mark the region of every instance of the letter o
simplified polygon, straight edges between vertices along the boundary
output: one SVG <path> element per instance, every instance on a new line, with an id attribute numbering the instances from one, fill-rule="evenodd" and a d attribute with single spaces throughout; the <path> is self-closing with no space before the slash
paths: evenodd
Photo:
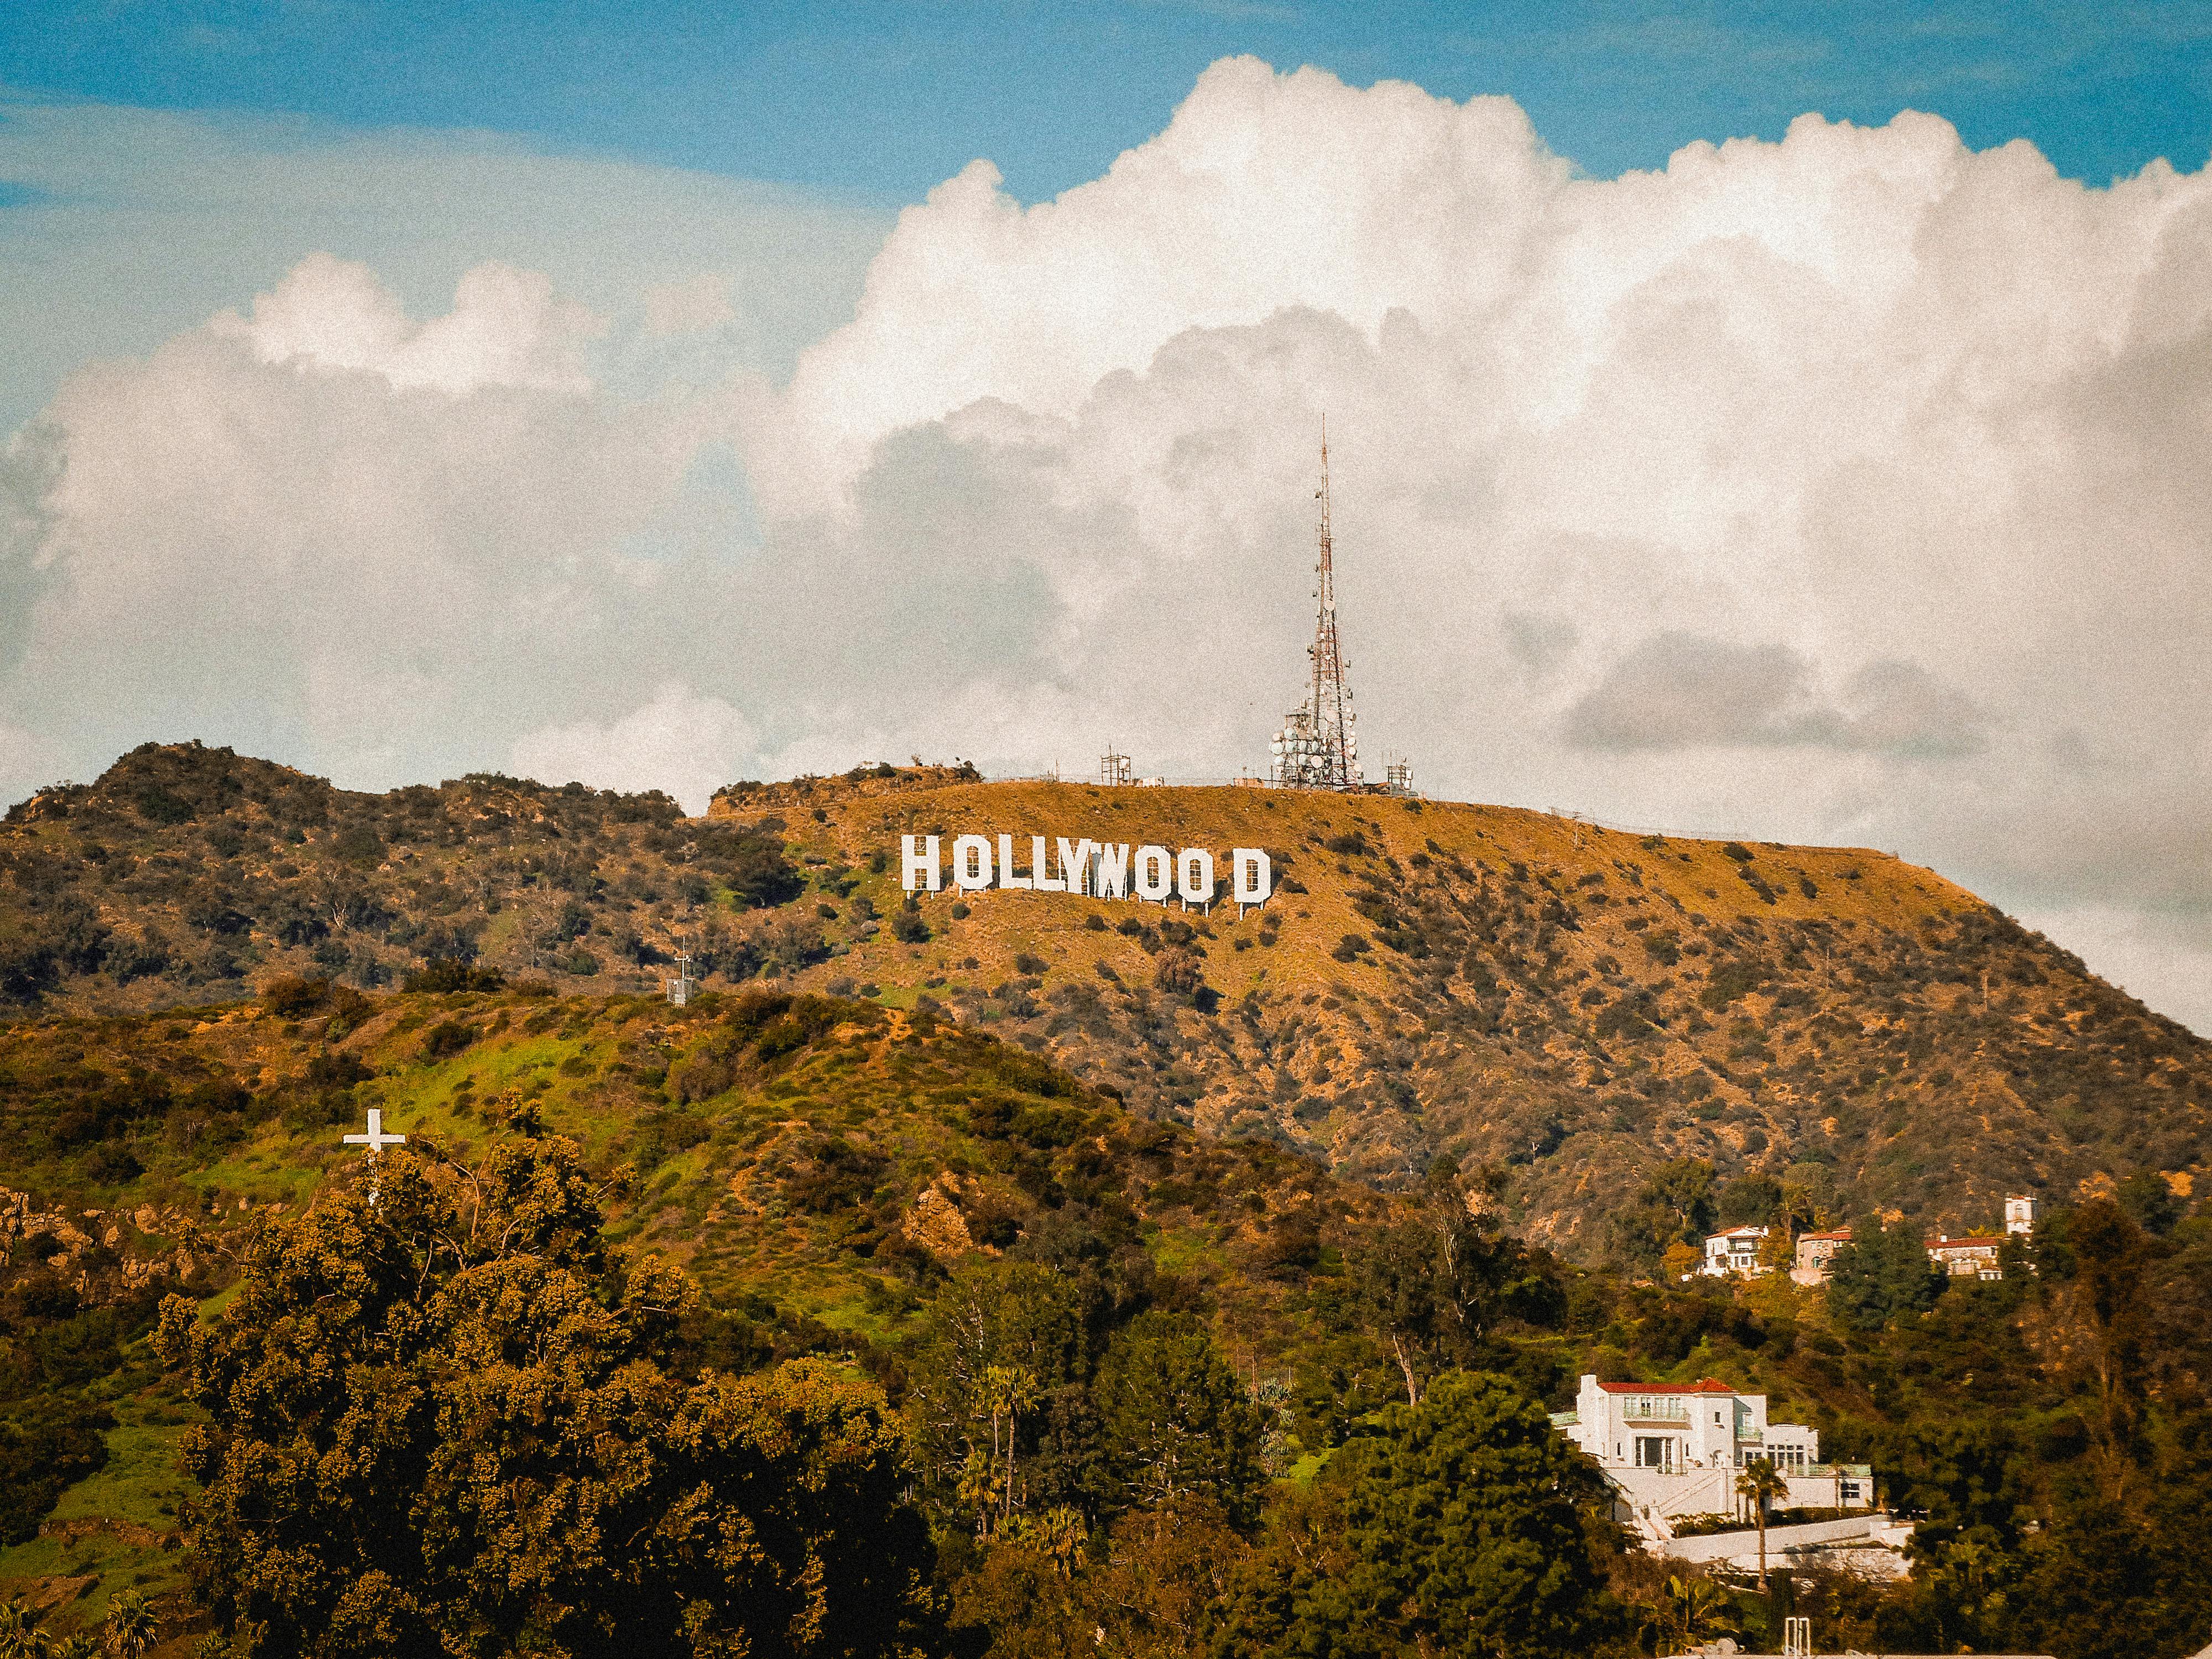
<path id="1" fill-rule="evenodd" d="M 1180 854 L 1177 863 L 1177 887 L 1180 896 L 1188 903 L 1210 904 L 1215 895 L 1215 877 L 1213 859 L 1209 850 L 1200 848 L 1185 848 Z"/>
<path id="2" fill-rule="evenodd" d="M 1135 890 L 1138 896 L 1147 901 L 1163 902 L 1171 895 L 1173 884 L 1173 860 L 1166 848 L 1156 845 L 1146 845 L 1137 851 L 1134 866 Z"/>
<path id="3" fill-rule="evenodd" d="M 989 840 L 984 836 L 969 834 L 959 836 L 955 840 L 952 854 L 952 872 L 956 885 L 967 891 L 988 889 L 993 884 L 993 858 Z"/>

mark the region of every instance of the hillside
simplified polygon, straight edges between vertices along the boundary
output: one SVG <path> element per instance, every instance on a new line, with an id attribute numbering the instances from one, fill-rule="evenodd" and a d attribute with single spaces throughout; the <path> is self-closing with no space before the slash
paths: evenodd
<path id="1" fill-rule="evenodd" d="M 1874 1331 L 1835 1322 L 1820 1297 L 1778 1281 L 1681 1293 L 1575 1267 L 1475 1230 L 1457 1234 L 1459 1314 L 1413 1296 L 1437 1237 L 1483 1204 L 1483 1182 L 1432 1169 L 1415 1193 L 1382 1195 L 1262 1139 L 1226 1143 L 1128 1113 L 1113 1094 L 933 1012 L 764 989 L 706 994 L 680 1011 L 652 996 L 556 997 L 538 991 L 370 995 L 328 983 L 276 981 L 247 1002 L 112 1018 L 49 1012 L 0 1029 L 0 1206 L 10 1249 L 0 1307 L 0 1591 L 49 1609 L 50 1628 L 98 1620 L 107 1595 L 134 1583 L 174 1609 L 190 1490 L 174 1468 L 179 1432 L 191 1419 L 143 1340 L 159 1295 L 179 1288 L 220 1311 L 246 1241 L 362 1173 L 362 1154 L 340 1140 L 374 1106 L 415 1156 L 471 1161 L 538 1123 L 576 1140 L 599 1179 L 614 1237 L 684 1262 L 704 1294 L 682 1338 L 690 1361 L 744 1373 L 807 1352 L 852 1355 L 900 1400 L 957 1291 L 1003 1267 L 1023 1267 L 1081 1311 L 1091 1364 L 1147 1310 L 1197 1319 L 1261 1410 L 1270 1503 L 1285 1503 L 1402 1388 L 1396 1342 L 1413 1342 L 1425 1376 L 1452 1364 L 1489 1367 L 1556 1409 L 1581 1371 L 1682 1382 L 1711 1376 L 1771 1392 L 1777 1414 L 1818 1423 L 1832 1455 L 1875 1460 L 1891 1493 L 1927 1513 L 1939 1539 L 1970 1526 L 2032 1567 L 2039 1528 L 2057 1539 L 2058 1576 L 2083 1522 L 2067 1504 L 2104 1477 L 2118 1420 L 2128 1466 L 2185 1474 L 2130 1486 L 2130 1524 L 2160 1550 L 2180 1551 L 2201 1494 L 2183 1431 L 2207 1383 L 2206 1216 L 2149 1194 L 2142 1236 L 2124 1221 L 2126 1349 L 2109 1345 L 2121 1317 L 2079 1289 L 2062 1218 L 2033 1276 L 1949 1287 L 1926 1314 Z M 1922 1616 L 1844 1585 L 1813 1586 L 1825 1628 L 1872 1644 L 1881 1620 Z M 1051 1450 L 1089 1420 L 1073 1382 L 1066 1415 L 1036 1431 L 1035 1475 L 1085 1492 L 1085 1457 Z M 1018 1650 L 1029 1599 L 977 1613 Z M 970 1570 L 957 1510 L 945 1517 L 947 1581 Z M 1625 1559 L 1621 1591 L 1664 1598 Z M 1207 1547 L 1249 1547 L 1214 1525 Z M 2104 1368 L 2124 1352 L 2117 1395 Z"/>
<path id="2" fill-rule="evenodd" d="M 1024 892 L 917 895 L 927 941 L 871 937 L 799 979 L 933 995 L 969 1019 L 1121 1090 L 1133 1105 L 1228 1136 L 1267 1136 L 1326 1158 L 1339 1173 L 1386 1183 L 1412 1179 L 1437 1152 L 1492 1169 L 1516 1221 L 1574 1255 L 1595 1254 L 1588 1218 L 1627 1197 L 1656 1161 L 1687 1156 L 1785 1176 L 1832 1210 L 1881 1204 L 1954 1231 L 1994 1224 L 2007 1189 L 2067 1195 L 2100 1178 L 2149 1168 L 2191 1181 L 2207 1155 L 2212 1047 L 2088 975 L 2079 962 L 1938 876 L 1879 853 L 1629 836 L 1534 812 L 1468 805 L 1238 789 L 1104 789 L 1078 784 L 969 782 L 842 799 L 828 790 L 805 815 L 725 795 L 715 808 L 736 825 L 777 822 L 817 884 L 849 883 L 888 912 L 902 833 L 1043 835 L 1271 851 L 1280 885 L 1271 902 L 1244 915 Z"/>
<path id="3" fill-rule="evenodd" d="M 164 1594 L 180 1582 L 174 1547 L 187 1492 L 173 1466 L 183 1412 L 140 1340 L 162 1293 L 219 1297 L 252 1231 L 362 1171 L 362 1154 L 341 1140 L 374 1105 L 415 1155 L 471 1161 L 522 1110 L 577 1141 L 606 1185 L 613 1236 L 684 1262 L 703 1292 L 688 1340 L 700 1360 L 741 1371 L 808 1351 L 857 1356 L 895 1389 L 925 1301 L 960 1261 L 1017 1253 L 1089 1286 L 1103 1324 L 1149 1305 L 1207 1311 L 1242 1373 L 1309 1371 L 1332 1350 L 1312 1286 L 1341 1285 L 1343 1243 L 1386 1216 L 1388 1200 L 1263 1142 L 1219 1146 L 1174 1126 L 1146 1121 L 1023 1052 L 934 1017 L 801 994 L 703 995 L 683 1011 L 651 998 L 554 999 L 538 993 L 364 995 L 348 988 L 280 981 L 263 1000 L 147 1016 L 41 1018 L 0 1030 L 0 1229 L 12 1253 L 0 1275 L 0 1448 L 37 1446 L 35 1458 L 0 1456 L 1 1594 L 98 1612 L 106 1593 L 134 1582 Z M 1369 1352 L 1363 1382 L 1314 1371 L 1306 1389 L 1328 1419 L 1391 1396 L 1397 1374 Z"/>
<path id="4" fill-rule="evenodd" d="M 685 820 L 672 801 L 485 777 L 368 797 L 217 750 L 148 747 L 91 784 L 42 792 L 0 828 L 0 995 L 88 1013 L 241 996 L 267 973 L 323 974 L 374 988 L 430 956 L 463 956 L 560 991 L 654 987 L 680 941 L 710 988 L 757 981 L 930 1007 L 1115 1090 L 1136 1113 L 1316 1155 L 1342 1176 L 1382 1186 L 1413 1182 L 1439 1152 L 1476 1169 L 1510 1221 L 1582 1260 L 1636 1249 L 1598 1227 L 1667 1159 L 1706 1158 L 1723 1177 L 1758 1170 L 1834 1214 L 1878 1205 L 1951 1231 L 1993 1224 L 2008 1189 L 2063 1198 L 2143 1170 L 2188 1188 L 2206 1159 L 2212 1050 L 1942 878 L 1874 852 L 1632 836 L 1511 808 L 1237 789 L 1112 789 L 1054 782 L 986 783 L 957 769 L 888 769 L 722 792 L 708 820 Z M 1245 916 L 1024 891 L 923 895 L 901 915 L 899 836 L 969 832 L 1270 849 L 1279 884 L 1273 901 Z"/>

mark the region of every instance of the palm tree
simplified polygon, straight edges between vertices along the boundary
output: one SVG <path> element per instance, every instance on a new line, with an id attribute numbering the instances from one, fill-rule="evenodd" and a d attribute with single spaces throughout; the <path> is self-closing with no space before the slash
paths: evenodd
<path id="1" fill-rule="evenodd" d="M 105 1627 L 106 1646 L 114 1659 L 143 1659 L 158 1635 L 158 1621 L 143 1595 L 134 1589 L 124 1589 L 111 1601 Z"/>
<path id="2" fill-rule="evenodd" d="M 21 1601 L 11 1601 L 0 1607 L 0 1659 L 33 1659 L 46 1644 L 37 1631 L 28 1611 Z"/>
<path id="3" fill-rule="evenodd" d="M 1760 1457 L 1747 1464 L 1735 1483 L 1736 1494 L 1753 1504 L 1759 1537 L 1759 1567 L 1758 1583 L 1762 1594 L 1769 1589 L 1766 1563 L 1766 1505 L 1772 1498 L 1787 1496 L 1787 1483 L 1769 1459 Z"/>
<path id="4" fill-rule="evenodd" d="M 1665 1586 L 1668 1621 L 1686 1646 L 1713 1632 L 1715 1624 L 1726 1622 L 1728 1599 L 1721 1587 L 1710 1579 L 1695 1574 L 1686 1577 L 1670 1574 Z"/>

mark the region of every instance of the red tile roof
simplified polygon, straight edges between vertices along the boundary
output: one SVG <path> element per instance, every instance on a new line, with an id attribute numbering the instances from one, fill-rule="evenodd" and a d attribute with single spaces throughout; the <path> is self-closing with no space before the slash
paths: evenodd
<path id="1" fill-rule="evenodd" d="M 1656 1384 L 1632 1382 L 1598 1382 L 1601 1391 L 1612 1394 L 1662 1395 L 1733 1395 L 1738 1391 L 1721 1381 L 1707 1378 L 1689 1385 Z"/>

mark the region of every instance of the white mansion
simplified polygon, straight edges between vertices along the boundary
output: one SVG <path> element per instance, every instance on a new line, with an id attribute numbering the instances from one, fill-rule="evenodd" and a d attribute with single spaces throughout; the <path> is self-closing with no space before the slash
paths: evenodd
<path id="1" fill-rule="evenodd" d="M 1668 1516 L 1738 1513 L 1744 1507 L 1735 1489 L 1738 1476 L 1751 1462 L 1769 1462 L 1785 1477 L 1788 1491 L 1779 1507 L 1870 1508 L 1874 1497 L 1871 1471 L 1866 1466 L 1821 1464 L 1817 1431 L 1807 1425 L 1768 1422 L 1766 1395 L 1739 1393 L 1725 1383 L 1710 1379 L 1686 1385 L 1605 1382 L 1583 1375 L 1574 1411 L 1553 1416 L 1554 1425 L 1597 1463 L 1620 1493 L 1638 1529 L 1654 1537 L 1668 1536 Z"/>

